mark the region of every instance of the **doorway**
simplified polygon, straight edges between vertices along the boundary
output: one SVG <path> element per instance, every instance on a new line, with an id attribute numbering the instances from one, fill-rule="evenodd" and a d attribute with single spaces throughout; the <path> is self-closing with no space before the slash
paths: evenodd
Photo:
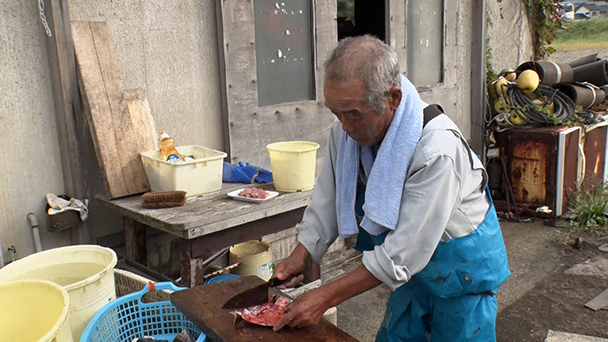
<path id="1" fill-rule="evenodd" d="M 338 10 L 338 19 L 337 23 L 338 27 L 338 40 L 342 38 L 367 34 L 373 35 L 379 39 L 388 43 L 387 39 L 386 14 L 386 1 L 352 0 L 337 0 Z"/>

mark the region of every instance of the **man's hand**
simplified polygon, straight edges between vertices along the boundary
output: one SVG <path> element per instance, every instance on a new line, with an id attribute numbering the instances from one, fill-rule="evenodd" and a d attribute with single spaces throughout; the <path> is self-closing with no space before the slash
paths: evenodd
<path id="1" fill-rule="evenodd" d="M 288 311 L 285 316 L 274 325 L 273 330 L 278 331 L 286 325 L 293 327 L 303 327 L 318 324 L 326 310 L 341 303 L 350 298 L 375 287 L 382 283 L 377 279 L 366 269 L 364 265 L 360 265 L 357 269 L 343 277 L 333 282 L 311 291 L 298 297 L 295 301 L 287 306 Z"/>
<path id="2" fill-rule="evenodd" d="M 294 287 L 303 281 L 304 276 L 300 274 L 303 270 L 305 266 L 306 260 L 309 254 L 305 247 L 299 243 L 297 246 L 287 259 L 277 265 L 274 272 L 273 276 L 282 281 L 296 275 L 286 283 L 280 285 L 277 288 L 281 289 Z"/>
<path id="3" fill-rule="evenodd" d="M 322 318 L 324 313 L 331 307 L 329 299 L 322 288 L 313 290 L 298 297 L 294 302 L 290 303 L 287 307 L 288 312 L 274 325 L 273 330 L 278 331 L 287 325 L 293 328 L 300 328 L 318 324 Z"/>

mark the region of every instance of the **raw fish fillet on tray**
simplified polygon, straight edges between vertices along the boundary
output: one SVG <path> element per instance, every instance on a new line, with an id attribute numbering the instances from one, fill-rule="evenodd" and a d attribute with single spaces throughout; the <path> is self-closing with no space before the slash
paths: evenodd
<path id="1" fill-rule="evenodd" d="M 286 313 L 286 306 L 292 302 L 290 298 L 269 295 L 269 301 L 265 303 L 247 308 L 235 310 L 233 313 L 239 316 L 244 320 L 253 324 L 264 326 L 274 326 Z"/>
<path id="2" fill-rule="evenodd" d="M 268 193 L 265 191 L 261 189 L 253 187 L 249 187 L 247 188 L 246 188 L 237 195 L 239 196 L 248 198 L 265 199 L 268 197 Z"/>

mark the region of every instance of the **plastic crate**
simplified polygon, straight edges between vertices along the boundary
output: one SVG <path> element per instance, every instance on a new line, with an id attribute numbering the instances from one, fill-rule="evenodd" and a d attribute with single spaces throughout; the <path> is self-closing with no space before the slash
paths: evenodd
<path id="1" fill-rule="evenodd" d="M 183 146 L 177 148 L 180 153 L 186 156 L 192 156 L 195 160 L 187 162 L 172 163 L 165 161 L 161 158 L 161 152 L 157 150 L 140 153 L 151 191 L 170 191 L 177 190 L 186 191 L 188 197 L 218 192 L 222 189 L 222 180 L 223 160 L 227 155 L 226 153 L 198 146 Z"/>
<path id="2" fill-rule="evenodd" d="M 81 337 L 80 342 L 102 342 L 125 341 L 129 342 L 135 339 L 147 336 L 171 341 L 182 330 L 187 329 L 197 342 L 205 342 L 206 336 L 201 331 L 168 301 L 159 301 L 146 303 L 142 301 L 142 297 L 149 293 L 150 284 L 154 286 L 153 291 L 179 291 L 185 289 L 168 282 L 161 283 L 151 283 L 139 291 L 120 297 L 104 306 L 89 322 Z"/>

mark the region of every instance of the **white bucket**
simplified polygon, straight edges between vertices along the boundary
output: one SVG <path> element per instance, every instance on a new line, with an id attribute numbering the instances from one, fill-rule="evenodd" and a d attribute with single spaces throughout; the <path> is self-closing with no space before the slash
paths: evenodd
<path id="1" fill-rule="evenodd" d="M 116 298 L 113 269 L 117 262 L 117 257 L 113 250 L 95 245 L 76 245 L 52 249 L 33 254 L 10 264 L 0 270 L 0 283 L 6 283 L 14 281 L 30 279 L 40 279 L 52 281 L 64 287 L 70 298 L 70 305 L 69 318 L 72 334 L 75 341 L 79 340 L 82 333 L 89 321 L 99 309 L 112 300 Z"/>
<path id="2" fill-rule="evenodd" d="M 69 304 L 69 295 L 65 289 L 55 283 L 43 280 L 27 280 L 0 285 L 0 341 L 40 342 L 72 342 L 73 340 L 68 320 Z"/>

